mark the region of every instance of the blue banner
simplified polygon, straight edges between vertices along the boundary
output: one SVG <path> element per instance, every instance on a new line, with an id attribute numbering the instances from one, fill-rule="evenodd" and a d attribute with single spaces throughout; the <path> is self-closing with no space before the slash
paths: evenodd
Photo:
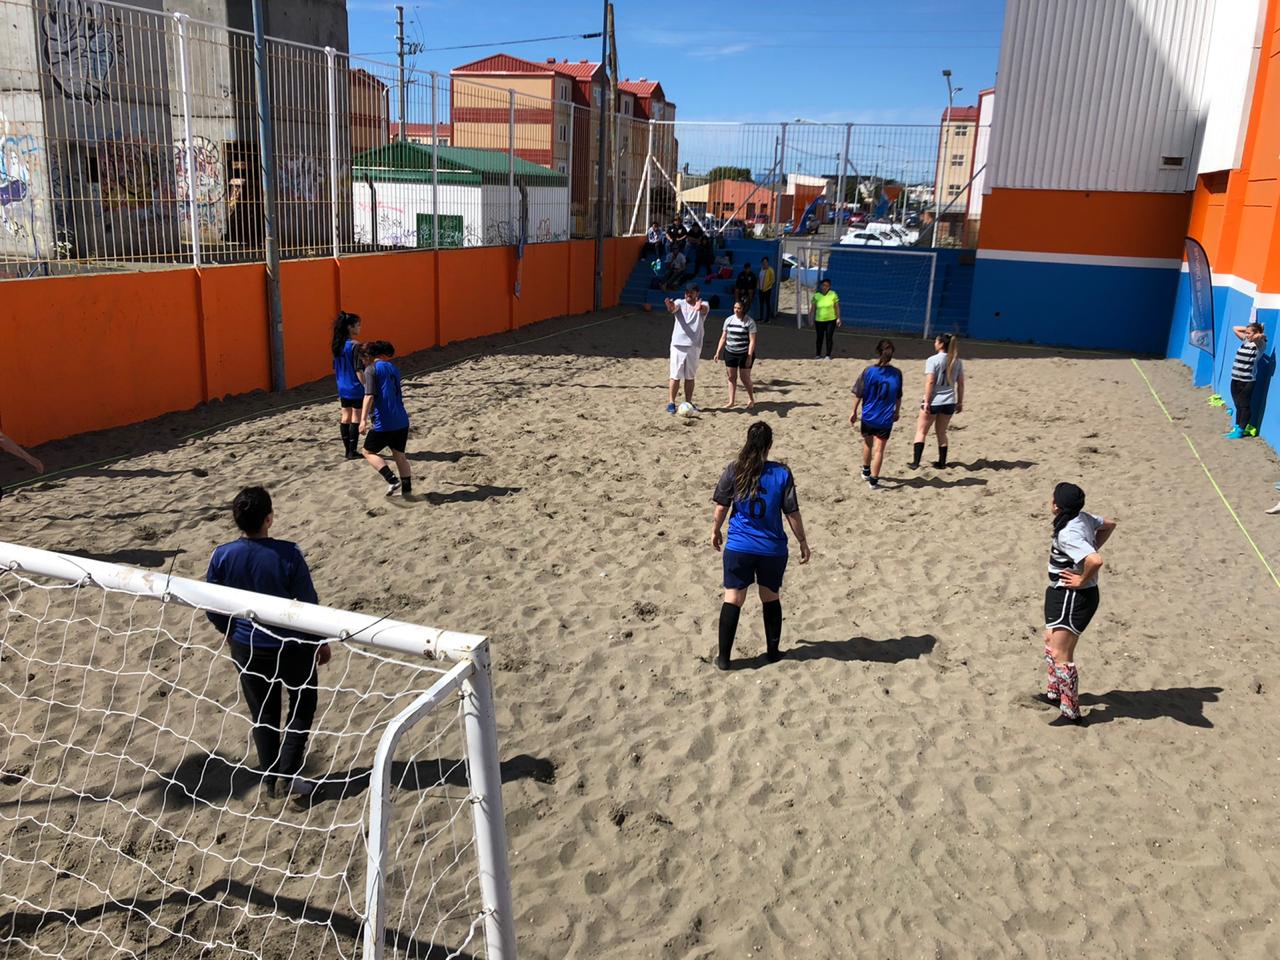
<path id="1" fill-rule="evenodd" d="M 1207 254 L 1199 242 L 1189 237 L 1185 241 L 1190 286 L 1191 308 L 1188 337 L 1191 345 L 1214 356 L 1214 314 L 1212 276 Z"/>

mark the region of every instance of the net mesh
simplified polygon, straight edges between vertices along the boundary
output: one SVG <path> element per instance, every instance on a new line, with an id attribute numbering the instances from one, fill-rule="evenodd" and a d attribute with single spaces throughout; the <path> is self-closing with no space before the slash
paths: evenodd
<path id="1" fill-rule="evenodd" d="M 227 642 L 200 610 L 93 585 L 52 583 L 0 570 L 0 695 L 7 703 L 0 715 L 0 945 L 5 956 L 91 957 L 349 957 L 361 954 L 372 764 L 379 739 L 391 720 L 441 677 L 443 670 L 335 642 L 332 661 L 318 670 L 318 700 L 304 771 L 310 795 L 269 794 L 259 770 L 249 713 Z M 386 923 L 382 939 L 387 957 L 471 957 L 485 955 L 460 695 L 454 693 L 405 733 L 392 764 L 385 884 Z"/>

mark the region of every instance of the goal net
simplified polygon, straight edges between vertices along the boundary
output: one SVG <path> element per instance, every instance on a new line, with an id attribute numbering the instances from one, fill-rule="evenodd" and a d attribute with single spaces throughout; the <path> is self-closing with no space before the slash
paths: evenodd
<path id="1" fill-rule="evenodd" d="M 801 269 L 797 270 L 802 308 L 807 311 L 809 301 L 820 279 L 829 279 L 839 296 L 841 319 L 844 328 L 852 330 L 928 334 L 933 332 L 934 291 L 937 278 L 937 252 L 902 248 L 882 248 L 874 246 L 842 246 L 818 248 L 802 248 Z"/>
<path id="2" fill-rule="evenodd" d="M 0 956 L 232 958 L 515 957 L 514 940 L 486 640 L 2 543 L 0 547 L 0 896 Z M 331 639 L 332 659 L 316 670 L 314 719 L 300 777 L 264 778 L 255 744 L 253 724 L 228 640 L 207 619 L 208 612 L 251 617 L 268 636 L 283 629 Z M 296 688 L 283 692 L 281 715 L 286 716 Z"/>

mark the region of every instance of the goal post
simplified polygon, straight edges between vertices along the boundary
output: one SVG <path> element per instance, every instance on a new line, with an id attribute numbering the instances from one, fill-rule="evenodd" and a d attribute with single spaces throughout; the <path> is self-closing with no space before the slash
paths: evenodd
<path id="1" fill-rule="evenodd" d="M 434 955 L 515 960 L 516 951 L 488 641 L 483 637 L 253 593 L 135 568 L 0 542 L 0 695 L 10 702 L 0 721 L 0 946 L 25 947 L 31 957 L 79 953 L 127 957 L 152 955 L 382 957 Z M 313 790 L 300 800 L 265 801 L 249 741 L 253 727 L 224 638 L 204 620 L 209 613 L 252 620 L 263 634 L 298 632 L 337 641 L 331 662 L 312 675 L 323 702 L 310 731 L 306 777 Z"/>

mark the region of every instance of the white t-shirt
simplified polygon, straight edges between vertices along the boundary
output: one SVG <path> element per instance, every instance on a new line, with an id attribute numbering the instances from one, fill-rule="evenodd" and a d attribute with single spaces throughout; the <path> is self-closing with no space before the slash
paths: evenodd
<path id="1" fill-rule="evenodd" d="M 671 346 L 689 346 L 701 348 L 704 340 L 705 326 L 705 313 L 700 309 L 701 301 L 697 304 L 689 304 L 685 298 L 676 301 Z"/>
<path id="2" fill-rule="evenodd" d="M 957 403 L 956 383 L 963 375 L 963 362 L 957 358 L 953 365 L 951 378 L 947 378 L 946 365 L 947 357 L 945 353 L 936 353 L 925 361 L 925 371 L 926 379 L 930 374 L 935 377 L 934 393 L 931 401 L 931 405 L 952 405 Z"/>
<path id="3" fill-rule="evenodd" d="M 1098 531 L 1104 522 L 1103 518 L 1083 511 L 1073 519 L 1051 540 L 1048 569 L 1051 586 L 1059 587 L 1059 576 L 1065 572 L 1081 573 L 1084 559 L 1097 551 L 1096 540 Z M 1084 589 L 1097 586 L 1098 578 L 1096 574 L 1087 581 L 1081 584 L 1079 588 Z"/>

